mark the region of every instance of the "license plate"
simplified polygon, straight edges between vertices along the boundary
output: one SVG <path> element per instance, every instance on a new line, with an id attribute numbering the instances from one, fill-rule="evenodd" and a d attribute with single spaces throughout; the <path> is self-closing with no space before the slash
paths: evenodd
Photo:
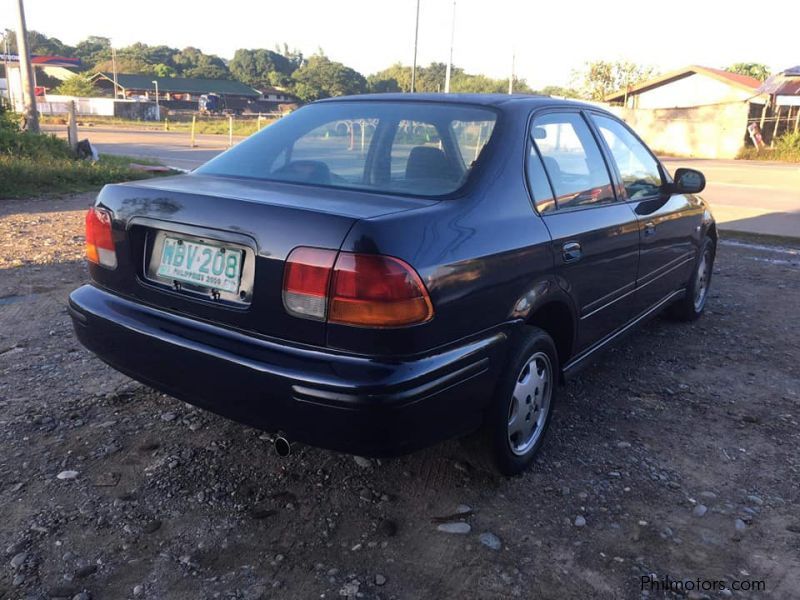
<path id="1" fill-rule="evenodd" d="M 159 276 L 208 288 L 235 293 L 239 290 L 242 256 L 242 250 L 218 246 L 175 238 L 165 237 L 159 266 L 157 272 Z"/>

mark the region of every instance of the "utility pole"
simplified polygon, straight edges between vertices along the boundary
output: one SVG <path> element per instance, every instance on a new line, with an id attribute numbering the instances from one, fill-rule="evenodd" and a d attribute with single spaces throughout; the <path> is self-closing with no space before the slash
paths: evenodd
<path id="1" fill-rule="evenodd" d="M 117 78 L 116 57 L 116 51 L 113 45 L 111 49 L 112 57 L 112 72 L 113 76 L 114 96 L 115 101 L 118 97 L 118 82 Z"/>
<path id="2" fill-rule="evenodd" d="M 412 65 L 411 86 L 411 93 L 415 93 L 416 79 L 417 51 L 418 47 L 419 14 L 420 6 L 420 0 L 416 0 L 416 10 L 415 29 L 414 44 L 413 61 Z"/>
<path id="3" fill-rule="evenodd" d="M 32 133 L 39 133 L 39 125 L 31 63 L 28 45 L 27 32 L 24 10 L 23 0 L 17 0 L 18 12 L 18 22 L 16 39 L 20 64 L 20 68 L 24 114 L 26 122 L 25 128 Z"/>
<path id="4" fill-rule="evenodd" d="M 157 121 L 160 121 L 160 110 L 159 99 L 158 82 L 157 80 L 153 80 L 152 82 L 155 86 L 155 93 L 156 113 L 156 117 Z"/>
<path id="5" fill-rule="evenodd" d="M 512 54 L 511 71 L 509 81 L 509 89 L 508 94 L 511 95 L 513 94 L 513 88 L 515 76 L 515 52 L 512 47 Z"/>
<path id="6" fill-rule="evenodd" d="M 4 71 L 6 80 L 8 101 L 9 110 L 14 111 L 14 105 L 10 82 L 9 56 L 8 36 L 10 32 L 7 28 L 3 33 L 4 49 Z"/>
<path id="7" fill-rule="evenodd" d="M 443 93 L 450 93 L 451 73 L 453 58 L 453 52 L 454 40 L 455 26 L 456 4 L 456 0 L 453 0 L 453 8 L 452 15 L 450 49 L 449 60 L 447 64 L 446 71 L 445 88 Z"/>

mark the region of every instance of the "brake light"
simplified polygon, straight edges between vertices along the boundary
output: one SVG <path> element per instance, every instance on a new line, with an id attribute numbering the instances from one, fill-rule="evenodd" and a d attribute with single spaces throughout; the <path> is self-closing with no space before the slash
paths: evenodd
<path id="1" fill-rule="evenodd" d="M 93 207 L 88 210 L 85 221 L 86 247 L 86 258 L 91 262 L 113 269 L 117 267 L 117 259 L 112 234 L 111 213 L 105 209 Z"/>
<path id="2" fill-rule="evenodd" d="M 298 317 L 329 321 L 333 323 L 366 327 L 401 327 L 425 322 L 433 318 L 433 308 L 426 288 L 414 269 L 402 260 L 392 257 L 342 252 L 314 248 L 297 247 L 287 256 L 283 287 L 283 302 L 288 313 Z"/>
<path id="3" fill-rule="evenodd" d="M 287 258 L 284 275 L 283 290 L 283 302 L 287 312 L 295 316 L 324 321 L 327 315 L 328 295 L 329 284 L 337 251 L 303 247 L 298 247 L 293 250 Z"/>
<path id="4" fill-rule="evenodd" d="M 336 262 L 331 290 L 329 322 L 369 327 L 398 327 L 421 323 L 433 318 L 433 308 L 425 286 L 411 266 L 397 258 L 378 255 L 357 254 L 341 252 Z"/>

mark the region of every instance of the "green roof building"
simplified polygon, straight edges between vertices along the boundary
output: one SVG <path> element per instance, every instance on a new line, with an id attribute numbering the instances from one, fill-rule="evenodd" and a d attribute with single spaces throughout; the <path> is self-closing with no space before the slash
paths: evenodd
<path id="1" fill-rule="evenodd" d="M 156 77 L 147 75 L 117 74 L 116 79 L 117 95 L 127 98 L 142 96 L 149 98 L 155 96 L 156 81 L 159 97 L 166 100 L 195 100 L 204 94 L 216 94 L 224 97 L 250 99 L 256 99 L 262 96 L 260 92 L 237 81 L 214 79 L 201 79 L 170 77 Z M 97 73 L 91 78 L 98 87 L 110 90 L 113 95 L 114 85 L 114 76 L 110 73 Z"/>

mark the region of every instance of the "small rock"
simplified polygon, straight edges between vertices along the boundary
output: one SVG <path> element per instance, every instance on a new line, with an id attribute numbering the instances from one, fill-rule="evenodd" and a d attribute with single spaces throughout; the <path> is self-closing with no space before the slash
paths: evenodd
<path id="1" fill-rule="evenodd" d="M 25 582 L 25 578 L 23 574 L 16 574 L 13 579 L 12 581 L 12 585 L 16 587 L 20 586 Z"/>
<path id="2" fill-rule="evenodd" d="M 479 539 L 480 543 L 489 548 L 496 551 L 502 549 L 502 543 L 500 539 L 494 534 L 490 532 L 485 532 L 479 535 Z"/>
<path id="3" fill-rule="evenodd" d="M 616 447 L 620 449 L 626 449 L 631 447 L 630 443 L 625 441 L 621 441 L 616 444 Z"/>
<path id="4" fill-rule="evenodd" d="M 138 596 L 142 594 L 144 590 L 143 586 L 141 585 L 135 585 L 133 589 L 133 594 L 134 596 Z"/>
<path id="5" fill-rule="evenodd" d="M 437 530 L 442 532 L 454 534 L 467 534 L 471 532 L 471 527 L 468 523 L 462 522 L 454 522 L 452 523 L 443 523 L 437 526 Z"/>
<path id="6" fill-rule="evenodd" d="M 693 511 L 693 515 L 697 517 L 702 517 L 706 514 L 708 510 L 706 506 L 702 504 L 699 504 L 694 507 Z"/>
<path id="7" fill-rule="evenodd" d="M 384 575 L 380 574 L 376 574 L 375 579 L 375 584 L 378 586 L 383 586 L 387 582 L 387 578 Z"/>
<path id="8" fill-rule="evenodd" d="M 456 514 L 464 514 L 473 513 L 472 509 L 469 505 L 463 504 L 459 504 L 456 508 Z"/>
<path id="9" fill-rule="evenodd" d="M 76 570 L 75 575 L 76 578 L 84 578 L 89 576 L 95 573 L 98 568 L 96 564 L 90 564 Z"/>
<path id="10" fill-rule="evenodd" d="M 339 595 L 345 597 L 353 597 L 357 596 L 359 592 L 360 584 L 358 581 L 351 581 L 342 586 L 339 591 Z"/>
<path id="11" fill-rule="evenodd" d="M 57 479 L 62 480 L 71 480 L 76 479 L 78 475 L 78 471 L 70 470 L 66 470 L 61 472 L 57 474 Z"/>
<path id="12" fill-rule="evenodd" d="M 699 494 L 702 498 L 710 500 L 714 500 L 717 496 L 715 492 L 709 491 L 704 491 Z"/>
<path id="13" fill-rule="evenodd" d="M 763 499 L 756 495 L 750 495 L 746 497 L 748 501 L 758 506 L 762 506 L 763 504 Z"/>
<path id="14" fill-rule="evenodd" d="M 735 518 L 735 529 L 737 532 L 741 532 L 746 530 L 746 523 L 741 519 L 737 518 L 736 520 Z"/>
<path id="15" fill-rule="evenodd" d="M 21 551 L 12 558 L 10 563 L 12 568 L 17 569 L 24 563 L 27 558 L 27 553 Z"/>
<path id="16" fill-rule="evenodd" d="M 71 598 L 78 593 L 75 587 L 67 585 L 61 585 L 52 587 L 48 591 L 48 595 L 52 598 Z"/>
<path id="17" fill-rule="evenodd" d="M 358 456 L 354 456 L 354 459 L 357 465 L 362 468 L 368 468 L 372 467 L 372 461 L 364 457 Z"/>
<path id="18" fill-rule="evenodd" d="M 88 592 L 84 591 L 83 591 L 73 596 L 72 600 L 91 600 L 91 596 Z"/>
<path id="19" fill-rule="evenodd" d="M 142 528 L 142 532 L 149 534 L 153 533 L 159 529 L 163 526 L 161 521 L 157 519 L 153 519 L 144 524 Z"/>
<path id="20" fill-rule="evenodd" d="M 384 519 L 379 522 L 378 527 L 378 531 L 383 535 L 387 537 L 394 537 L 397 533 L 398 527 L 396 522 L 390 519 Z"/>
<path id="21" fill-rule="evenodd" d="M 573 524 L 577 527 L 584 527 L 586 524 L 586 519 L 582 516 L 578 515 L 580 516 L 577 516 Z"/>
<path id="22" fill-rule="evenodd" d="M 160 415 L 161 420 L 166 422 L 170 422 L 176 419 L 177 415 L 173 412 L 165 412 Z"/>

